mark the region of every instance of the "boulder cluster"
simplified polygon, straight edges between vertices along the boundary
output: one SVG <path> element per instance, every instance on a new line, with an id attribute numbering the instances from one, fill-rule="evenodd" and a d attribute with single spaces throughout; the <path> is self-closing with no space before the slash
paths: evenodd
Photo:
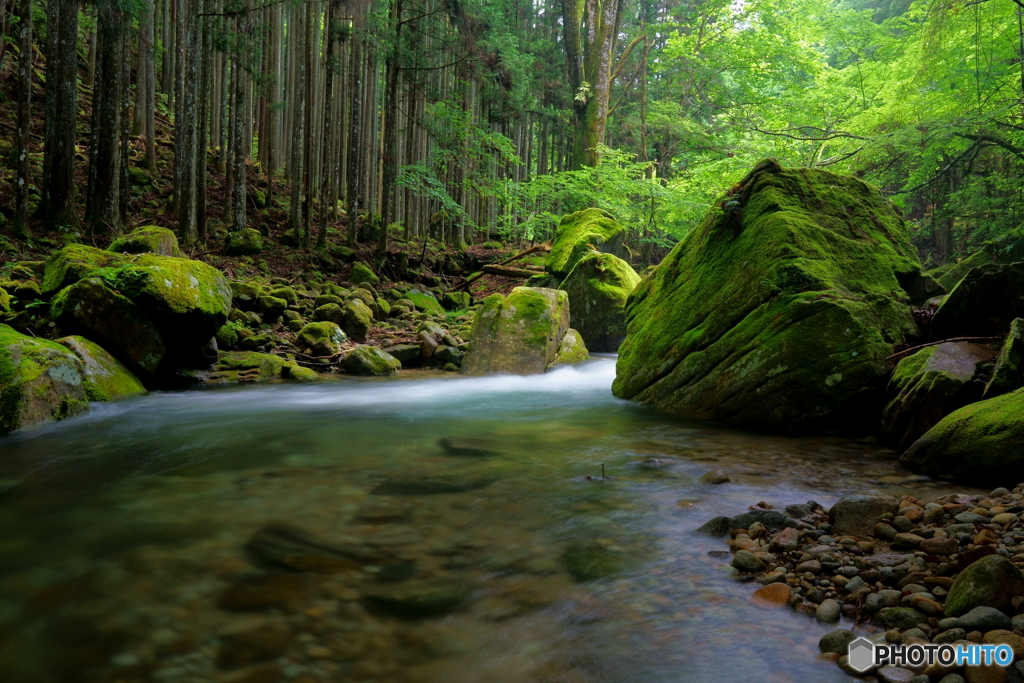
<path id="1" fill-rule="evenodd" d="M 846 624 L 820 639 L 822 655 L 853 675 L 875 674 L 883 681 L 987 682 L 1008 680 L 1005 671 L 994 667 L 906 666 L 859 673 L 849 666 L 846 647 L 859 635 L 881 643 L 961 644 L 972 643 L 1008 644 L 1020 660 L 1024 653 L 1024 527 L 1024 483 L 1013 490 L 998 488 L 986 496 L 946 495 L 929 502 L 876 494 L 849 494 L 827 510 L 813 501 L 776 510 L 763 502 L 738 517 L 717 517 L 700 528 L 700 532 L 729 536 L 733 568 L 742 576 L 763 585 L 751 594 L 753 603 L 766 608 L 789 607 L 827 624 Z"/>

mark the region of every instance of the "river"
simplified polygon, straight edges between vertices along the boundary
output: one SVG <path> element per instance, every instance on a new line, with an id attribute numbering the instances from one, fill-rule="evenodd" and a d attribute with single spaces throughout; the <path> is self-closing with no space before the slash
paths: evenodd
<path id="1" fill-rule="evenodd" d="M 814 500 L 829 506 L 846 492 L 880 491 L 931 498 L 950 488 L 909 475 L 893 462 L 893 452 L 843 439 L 773 437 L 689 422 L 611 396 L 614 358 L 600 358 L 541 376 L 475 378 L 412 372 L 391 379 L 272 384 L 154 394 L 122 403 L 97 405 L 86 415 L 0 439 L 0 680 L 9 683 L 115 682 L 196 683 L 353 680 L 438 683 L 815 682 L 850 680 L 834 664 L 818 661 L 817 640 L 831 628 L 789 610 L 767 611 L 748 602 L 754 586 L 735 579 L 723 540 L 692 533 L 714 515 L 735 515 L 761 500 L 777 506 Z M 248 541 L 267 524 L 364 549 L 387 560 L 300 574 L 272 569 L 245 549 Z M 431 585 L 462 586 L 457 607 L 419 618 L 402 618 L 369 597 Z M 698 483 L 701 474 L 720 467 L 734 480 L 718 487 Z"/>

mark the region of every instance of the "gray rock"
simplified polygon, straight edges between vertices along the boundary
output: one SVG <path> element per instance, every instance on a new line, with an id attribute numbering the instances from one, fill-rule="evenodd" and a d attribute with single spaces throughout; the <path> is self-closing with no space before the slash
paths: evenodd
<path id="1" fill-rule="evenodd" d="M 955 628 L 957 623 L 958 619 L 954 617 L 946 618 L 939 620 L 938 625 L 939 631 L 944 631 Z"/>
<path id="2" fill-rule="evenodd" d="M 876 675 L 881 683 L 908 683 L 913 679 L 915 675 L 913 671 L 899 667 L 889 666 L 884 666 L 877 671 Z"/>
<path id="3" fill-rule="evenodd" d="M 882 494 L 851 494 L 842 498 L 832 507 L 831 514 L 833 522 L 832 536 L 852 535 L 861 538 L 867 538 L 873 535 L 875 526 L 883 514 L 897 512 L 898 502 L 894 497 Z"/>
<path id="4" fill-rule="evenodd" d="M 1024 614 L 1018 614 L 1012 618 L 1012 624 L 1013 630 L 1024 632 Z"/>
<path id="5" fill-rule="evenodd" d="M 999 610 L 992 607 L 980 606 L 973 609 L 957 619 L 957 627 L 967 632 L 977 631 L 986 632 L 991 630 L 1012 628 L 1012 621 L 1008 616 Z"/>
<path id="6" fill-rule="evenodd" d="M 816 616 L 817 620 L 823 623 L 835 623 L 839 621 L 841 610 L 839 603 L 832 599 L 825 599 L 818 607 L 816 611 Z"/>
<path id="7" fill-rule="evenodd" d="M 989 518 L 972 512 L 964 512 L 955 516 L 956 521 L 962 524 L 987 523 L 989 522 Z"/>
<path id="8" fill-rule="evenodd" d="M 958 640 L 963 640 L 966 636 L 966 632 L 960 628 L 952 628 L 942 631 L 933 638 L 933 642 L 937 644 L 947 644 L 952 643 Z"/>
<path id="9" fill-rule="evenodd" d="M 795 527 L 798 523 L 783 513 L 773 510 L 752 510 L 732 518 L 730 521 L 730 531 L 735 529 L 748 528 L 755 522 L 761 522 L 767 528 L 773 530 L 779 530 L 789 527 Z"/>
<path id="10" fill-rule="evenodd" d="M 761 571 L 765 568 L 765 564 L 751 552 L 744 550 L 739 550 L 733 559 L 732 566 L 741 572 L 754 573 Z"/>
<path id="11" fill-rule="evenodd" d="M 955 673 L 951 673 L 946 675 L 941 679 L 940 679 L 939 683 L 966 683 L 965 679 L 960 675 Z"/>
<path id="12" fill-rule="evenodd" d="M 848 629 L 836 629 L 824 635 L 819 642 L 819 648 L 822 653 L 829 653 L 846 654 L 850 643 L 857 638 L 855 633 Z"/>
<path id="13" fill-rule="evenodd" d="M 847 591 L 852 592 L 862 588 L 867 585 L 864 579 L 859 576 L 856 576 L 847 583 L 846 588 Z"/>
<path id="14" fill-rule="evenodd" d="M 705 523 L 695 530 L 698 533 L 708 534 L 714 536 L 724 536 L 729 533 L 731 524 L 731 519 L 724 516 L 718 516 Z"/>
<path id="15" fill-rule="evenodd" d="M 914 609 L 901 607 L 886 607 L 879 611 L 875 616 L 876 621 L 890 629 L 897 628 L 901 630 L 905 630 L 916 627 L 919 623 L 927 623 L 927 617 L 923 614 Z"/>
<path id="16" fill-rule="evenodd" d="M 720 484 L 729 483 L 732 481 L 728 472 L 721 469 L 718 469 L 707 472 L 699 478 L 700 483 L 716 485 Z"/>
<path id="17" fill-rule="evenodd" d="M 469 600 L 472 594 L 472 586 L 465 581 L 439 578 L 415 582 L 408 582 L 395 586 L 386 586 L 370 588 L 363 596 L 369 606 L 400 617 L 430 617 L 442 615 L 453 611 Z"/>

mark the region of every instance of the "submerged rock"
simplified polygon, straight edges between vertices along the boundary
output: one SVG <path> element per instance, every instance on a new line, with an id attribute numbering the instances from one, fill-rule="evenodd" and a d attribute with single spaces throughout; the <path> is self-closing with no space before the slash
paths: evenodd
<path id="1" fill-rule="evenodd" d="M 473 585 L 465 580 L 440 577 L 421 581 L 408 582 L 397 585 L 386 585 L 370 588 L 364 595 L 364 600 L 369 606 L 400 617 L 409 618 L 435 617 L 454 611 L 471 599 L 473 592 Z"/>
<path id="2" fill-rule="evenodd" d="M 542 374 L 557 357 L 561 341 L 569 327 L 569 296 L 563 291 L 538 288 L 517 287 L 506 297 L 496 293 L 485 300 L 475 314 L 470 350 L 463 361 L 462 372 L 472 374 L 499 372 L 518 374 Z"/>
<path id="3" fill-rule="evenodd" d="M 87 394 L 83 382 L 83 369 L 81 361 L 72 353 L 57 343 L 22 335 L 8 325 L 0 324 L 0 434 L 54 420 L 60 420 L 88 410 Z"/>
<path id="4" fill-rule="evenodd" d="M 613 391 L 619 397 L 650 403 L 677 414 L 739 426 L 789 432 L 872 431 L 877 423 L 885 377 L 890 373 L 884 358 L 916 328 L 901 283 L 915 278 L 920 268 L 901 215 L 876 189 L 859 180 L 814 169 L 783 169 L 773 162 L 762 162 L 705 218 L 634 291 L 626 305 L 627 337 L 620 349 Z"/>
<path id="5" fill-rule="evenodd" d="M 174 232 L 169 229 L 154 225 L 137 227 L 129 233 L 115 240 L 110 246 L 108 250 L 112 252 L 136 254 L 141 253 L 152 253 L 164 256 L 177 257 L 183 256 L 179 246 L 177 237 Z"/>
<path id="6" fill-rule="evenodd" d="M 1019 263 L 985 265 L 972 269 L 947 296 L 933 316 L 929 330 L 933 339 L 943 339 L 963 336 L 993 336 L 1005 334 L 1015 318 L 1024 317 L 1024 262 Z"/>
<path id="7" fill-rule="evenodd" d="M 887 438 L 900 449 L 905 449 L 948 414 L 981 397 L 982 384 L 973 382 L 977 364 L 992 358 L 995 352 L 985 345 L 962 342 L 950 342 L 924 348 L 901 360 L 891 376 L 887 392 L 890 398 L 883 412 L 883 430 Z"/>
<path id="8" fill-rule="evenodd" d="M 1021 446 L 1024 441 L 1024 389 L 1019 391 L 968 405 L 948 415 L 913 444 L 900 458 L 900 463 L 917 472 L 956 480 L 965 484 L 987 485 L 1010 479 L 1016 481 L 1024 480 L 1024 450 Z"/>
<path id="9" fill-rule="evenodd" d="M 471 470 L 455 472 L 424 474 L 400 474 L 390 476 L 376 486 L 370 493 L 390 495 L 424 495 L 450 493 L 457 493 L 484 488 L 501 478 L 498 473 L 490 470 Z"/>
<path id="10" fill-rule="evenodd" d="M 616 352 L 626 334 L 626 324 L 624 308 L 627 298 L 640 281 L 640 277 L 627 262 L 611 254 L 592 252 L 579 260 L 559 288 L 568 293 L 571 311 L 570 323 L 579 333 L 590 351 Z"/>
<path id="11" fill-rule="evenodd" d="M 595 249 L 624 259 L 628 255 L 623 244 L 626 229 L 608 212 L 601 209 L 591 208 L 563 216 L 557 228 L 550 252 L 545 264 L 546 271 L 560 279 L 566 278 L 579 261 Z"/>
<path id="12" fill-rule="evenodd" d="M 290 524 L 274 522 L 258 530 L 246 544 L 246 550 L 262 564 L 300 571 L 308 571 L 324 574 L 331 574 L 354 569 L 379 561 L 383 556 L 359 544 L 345 541 L 331 540 L 318 537 L 305 530 Z"/>
<path id="13" fill-rule="evenodd" d="M 100 346 L 80 336 L 69 336 L 56 341 L 68 349 L 79 358 L 83 366 L 83 381 L 86 394 L 90 401 L 110 401 L 145 394 L 146 390 L 140 381 L 123 365 Z"/>

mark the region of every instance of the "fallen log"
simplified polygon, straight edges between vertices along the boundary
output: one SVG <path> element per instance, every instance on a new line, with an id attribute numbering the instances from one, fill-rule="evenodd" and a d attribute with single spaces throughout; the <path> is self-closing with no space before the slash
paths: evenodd
<path id="1" fill-rule="evenodd" d="M 538 271 L 531 270 L 507 266 L 497 265 L 483 265 L 482 272 L 486 274 L 512 278 L 526 279 L 538 274 Z"/>

